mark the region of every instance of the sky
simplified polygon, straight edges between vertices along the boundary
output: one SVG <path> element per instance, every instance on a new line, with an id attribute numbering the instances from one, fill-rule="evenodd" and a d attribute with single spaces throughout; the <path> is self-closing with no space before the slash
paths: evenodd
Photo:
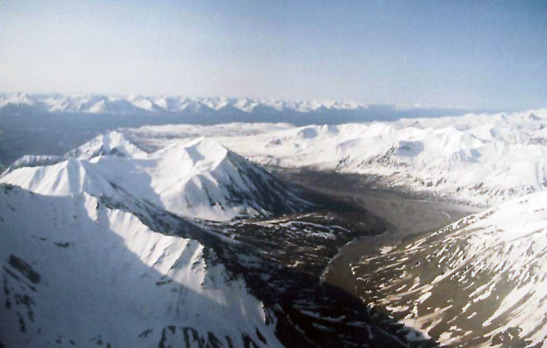
<path id="1" fill-rule="evenodd" d="M 325 1 L 321 0 L 263 1 L 241 0 L 230 1 L 140 0 L 125 1 L 107 0 L 0 0 L 0 91 L 36 93 L 89 93 L 244 97 L 292 99 L 350 100 L 374 104 L 418 104 L 497 109 L 519 109 L 547 107 L 547 1 L 389 1 Z"/>

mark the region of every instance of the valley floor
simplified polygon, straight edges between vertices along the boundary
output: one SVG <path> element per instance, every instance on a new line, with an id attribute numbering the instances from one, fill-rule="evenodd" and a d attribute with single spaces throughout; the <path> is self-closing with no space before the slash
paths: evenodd
<path id="1" fill-rule="evenodd" d="M 376 236 L 365 236 L 346 244 L 330 262 L 323 273 L 322 278 L 325 282 L 341 288 L 349 293 L 366 301 L 364 294 L 360 294 L 357 285 L 359 281 L 352 271 L 352 265 L 359 263 L 365 257 L 384 253 L 403 241 L 410 238 L 437 230 L 468 215 L 479 212 L 480 208 L 443 201 L 431 196 L 415 195 L 382 188 L 374 185 L 373 180 L 362 175 L 344 174 L 331 172 L 303 170 L 280 170 L 277 174 L 292 182 L 314 192 L 348 202 L 376 215 L 389 224 L 389 229 L 383 234 Z"/>

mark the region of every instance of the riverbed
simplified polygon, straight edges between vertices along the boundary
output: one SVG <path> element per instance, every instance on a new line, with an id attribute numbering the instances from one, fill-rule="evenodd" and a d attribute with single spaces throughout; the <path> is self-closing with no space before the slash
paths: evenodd
<path id="1" fill-rule="evenodd" d="M 384 234 L 377 236 L 366 236 L 346 244 L 330 262 L 322 274 L 322 280 L 328 283 L 339 287 L 352 294 L 364 299 L 364 294 L 359 294 L 356 288 L 357 280 L 352 271 L 352 265 L 357 263 L 365 256 L 386 252 L 404 240 L 419 235 L 435 231 L 470 214 L 481 212 L 480 208 L 444 201 L 437 198 L 398 192 L 384 188 L 374 187 L 365 176 L 334 173 L 306 171 L 283 171 L 278 174 L 291 182 L 312 191 L 349 202 L 383 219 L 388 227 Z"/>

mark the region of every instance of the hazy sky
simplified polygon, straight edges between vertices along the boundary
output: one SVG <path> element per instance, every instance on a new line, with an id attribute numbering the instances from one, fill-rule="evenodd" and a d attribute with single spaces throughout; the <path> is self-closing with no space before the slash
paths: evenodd
<path id="1" fill-rule="evenodd" d="M 501 108 L 547 107 L 547 1 L 325 1 L 315 0 L 271 1 L 97 0 L 1 0 L 0 5 L 0 90 L 5 92 L 118 93 L 267 97 L 272 98 L 353 100 L 374 103 L 422 103 L 450 106 Z"/>

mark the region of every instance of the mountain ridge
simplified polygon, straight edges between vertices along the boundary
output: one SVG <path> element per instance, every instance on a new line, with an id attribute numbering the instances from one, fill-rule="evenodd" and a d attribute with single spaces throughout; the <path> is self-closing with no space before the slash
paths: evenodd
<path id="1" fill-rule="evenodd" d="M 62 346 L 158 346 L 188 347 L 189 340 L 204 344 L 223 346 L 254 344 L 265 341 L 269 347 L 282 347 L 274 333 L 274 328 L 261 302 L 248 292 L 245 282 L 241 278 L 235 279 L 227 274 L 223 265 L 209 262 L 214 252 L 196 240 L 159 233 L 143 223 L 135 213 L 113 207 L 101 199 L 84 193 L 76 196 L 45 196 L 2 184 L 0 188 L 0 203 L 3 207 L 0 222 L 2 229 L 0 251 L 2 267 L 3 290 L 0 294 L 4 308 L 0 313 L 2 320 L 2 343 L 8 346 L 47 346 L 55 343 Z M 33 219 L 21 219 L 21 214 L 30 207 L 34 213 Z M 227 316 L 240 318 L 226 321 Z"/>
<path id="2" fill-rule="evenodd" d="M 8 169 L 0 178 L 0 182 L 14 184 L 38 193 L 57 196 L 86 192 L 96 196 L 116 196 L 116 188 L 121 188 L 138 198 L 147 200 L 174 213 L 187 217 L 214 220 L 227 220 L 244 216 L 265 216 L 288 211 L 296 211 L 313 205 L 297 195 L 296 191 L 256 164 L 251 163 L 214 141 L 203 137 L 177 143 L 167 148 L 151 153 L 144 152 L 127 140 L 121 133 L 111 132 L 105 135 L 100 135 L 61 158 L 37 158 L 36 162 L 22 161 L 16 166 Z"/>
<path id="3" fill-rule="evenodd" d="M 444 107 L 421 104 L 409 105 L 373 105 L 359 102 L 347 101 L 319 100 L 297 100 L 293 101 L 280 99 L 222 97 L 185 97 L 171 96 L 121 95 L 83 94 L 39 94 L 11 93 L 0 95 L 0 109 L 15 110 L 19 108 L 41 112 L 82 113 L 99 114 L 172 113 L 241 112 L 248 114 L 257 113 L 275 113 L 292 111 L 298 113 L 342 111 L 365 111 L 376 108 L 388 107 L 395 111 L 402 112 L 414 110 L 467 110 L 460 107 Z"/>

